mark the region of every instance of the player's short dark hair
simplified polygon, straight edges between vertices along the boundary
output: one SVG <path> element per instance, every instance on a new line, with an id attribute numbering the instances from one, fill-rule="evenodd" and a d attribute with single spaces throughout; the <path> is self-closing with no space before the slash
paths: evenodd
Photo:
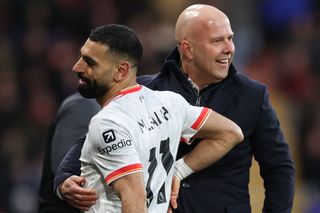
<path id="1" fill-rule="evenodd" d="M 92 30 L 89 39 L 92 41 L 101 43 L 108 46 L 110 48 L 110 52 L 119 56 L 126 57 L 130 60 L 132 60 L 132 63 L 137 64 L 140 60 L 142 56 L 143 50 L 141 43 L 137 36 L 133 30 L 123 25 L 113 24 L 106 25 L 100 26 Z"/>

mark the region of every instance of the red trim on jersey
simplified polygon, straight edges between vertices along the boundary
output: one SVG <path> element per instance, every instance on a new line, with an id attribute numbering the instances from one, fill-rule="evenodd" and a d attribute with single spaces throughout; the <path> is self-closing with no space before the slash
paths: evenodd
<path id="1" fill-rule="evenodd" d="M 134 85 L 134 86 L 126 88 L 120 91 L 116 96 L 122 95 L 121 96 L 131 93 L 136 92 L 140 90 L 141 90 L 142 86 L 143 85 Z"/>
<path id="2" fill-rule="evenodd" d="M 180 143 L 184 143 L 188 145 L 192 144 L 195 138 L 193 138 L 193 137 L 188 140 L 188 139 L 181 137 L 180 139 Z"/>
<path id="3" fill-rule="evenodd" d="M 122 90 L 117 93 L 102 105 L 102 109 L 104 107 L 114 99 L 117 98 L 122 97 L 124 95 L 131 93 L 136 92 L 142 89 L 142 85 L 135 85 L 130 87 L 129 87 Z"/>
<path id="4" fill-rule="evenodd" d="M 189 141 L 185 138 L 181 137 L 180 140 L 180 142 L 185 143 L 187 143 Z"/>
<path id="5" fill-rule="evenodd" d="M 108 175 L 105 179 L 106 183 L 109 184 L 113 181 L 121 177 L 135 172 L 142 171 L 142 164 L 138 163 L 136 164 L 134 164 L 123 167 L 115 171 L 114 171 Z"/>
<path id="6" fill-rule="evenodd" d="M 204 121 L 205 121 L 211 110 L 209 108 L 203 107 L 203 109 L 199 116 L 192 126 L 191 127 L 192 129 L 197 130 L 201 127 Z"/>

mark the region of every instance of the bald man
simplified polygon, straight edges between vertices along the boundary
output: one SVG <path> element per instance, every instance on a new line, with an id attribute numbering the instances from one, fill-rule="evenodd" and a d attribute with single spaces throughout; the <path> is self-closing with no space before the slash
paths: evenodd
<path id="1" fill-rule="evenodd" d="M 229 67 L 231 63 L 235 48 L 232 40 L 233 36 L 233 32 L 231 28 L 229 20 L 226 15 L 216 8 L 202 5 L 193 5 L 182 12 L 177 21 L 175 33 L 176 38 L 180 55 L 181 64 L 181 68 L 184 72 L 200 90 L 212 83 L 218 83 L 227 77 Z"/>
<path id="2" fill-rule="evenodd" d="M 251 79 L 238 72 L 232 64 L 232 60 L 235 50 L 233 39 L 234 34 L 227 16 L 221 11 L 209 5 L 197 4 L 184 9 L 177 20 L 175 33 L 177 46 L 168 56 L 161 71 L 157 74 L 150 76 L 142 76 L 137 79 L 139 83 L 156 90 L 169 90 L 181 94 L 190 104 L 209 107 L 232 120 L 240 126 L 245 136 L 243 142 L 235 147 L 223 158 L 209 167 L 199 172 L 194 173 L 181 181 L 181 188 L 174 180 L 171 203 L 174 212 L 195 213 L 213 212 L 217 213 L 234 212 L 251 213 L 250 198 L 248 190 L 249 178 L 249 172 L 253 155 L 260 165 L 260 173 L 264 181 L 265 191 L 265 198 L 263 212 L 290 213 L 292 208 L 294 191 L 294 176 L 295 170 L 288 146 L 283 136 L 276 113 L 270 103 L 269 96 L 266 86 L 257 81 Z M 72 180 L 76 175 L 64 181 L 58 177 L 55 183 L 63 197 L 69 202 L 90 203 L 90 199 L 79 199 L 80 192 L 78 185 Z M 73 173 L 78 175 L 80 166 L 77 158 L 82 146 L 73 149 L 69 156 L 74 156 Z M 179 145 L 178 159 L 191 151 L 199 141 L 195 141 L 191 146 Z M 70 165 L 64 165 L 65 168 L 70 168 Z"/>

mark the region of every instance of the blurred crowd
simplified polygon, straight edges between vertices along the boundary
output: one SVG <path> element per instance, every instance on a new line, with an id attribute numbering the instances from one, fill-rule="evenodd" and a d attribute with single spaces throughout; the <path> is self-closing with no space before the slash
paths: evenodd
<path id="1" fill-rule="evenodd" d="M 0 212 L 25 213 L 37 212 L 37 196 L 43 159 L 43 153 L 48 129 L 55 116 L 58 106 L 65 97 L 76 91 L 77 78 L 71 71 L 72 66 L 77 59 L 81 43 L 87 38 L 91 28 L 102 24 L 115 23 L 124 24 L 134 29 L 140 38 L 144 47 L 144 55 L 138 74 L 149 74 L 157 72 L 169 51 L 175 46 L 174 27 L 177 17 L 185 7 L 195 3 L 204 3 L 216 6 L 229 16 L 235 35 L 236 52 L 234 62 L 238 70 L 268 85 L 271 95 L 271 100 L 275 107 L 295 161 L 297 172 L 297 185 L 296 198 L 301 198 L 295 206 L 293 212 L 313 213 L 320 212 L 320 60 L 320 2 L 316 0 L 244 0 L 240 1 L 222 0 L 160 0 L 27 0 L 0 0 L 0 208 Z M 261 210 L 253 208 L 253 212 L 261 212 Z"/>

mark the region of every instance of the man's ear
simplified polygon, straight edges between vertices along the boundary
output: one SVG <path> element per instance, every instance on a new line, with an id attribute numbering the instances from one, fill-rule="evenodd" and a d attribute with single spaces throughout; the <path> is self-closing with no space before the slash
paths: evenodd
<path id="1" fill-rule="evenodd" d="M 193 49 L 192 45 L 189 41 L 185 40 L 182 40 L 180 45 L 180 49 L 183 56 L 184 55 L 188 60 L 189 58 L 189 60 L 193 58 Z"/>
<path id="2" fill-rule="evenodd" d="M 117 70 L 114 75 L 114 80 L 117 82 L 122 81 L 128 74 L 130 68 L 130 64 L 127 62 L 122 62 L 118 65 Z"/>

